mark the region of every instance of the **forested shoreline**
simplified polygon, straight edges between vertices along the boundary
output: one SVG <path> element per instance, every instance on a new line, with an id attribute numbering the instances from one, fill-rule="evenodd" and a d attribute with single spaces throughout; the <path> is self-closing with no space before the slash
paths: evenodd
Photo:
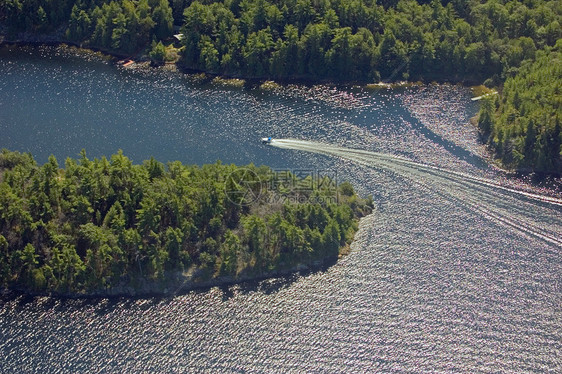
<path id="1" fill-rule="evenodd" d="M 180 63 L 186 67 L 214 73 L 247 77 L 280 79 L 295 77 L 341 81 L 414 80 L 442 80 L 497 84 L 516 71 L 524 60 L 533 59 L 536 51 L 555 44 L 562 36 L 562 6 L 556 1 L 537 0 L 532 2 L 512 1 L 443 1 L 385 0 L 378 3 L 372 0 L 241 0 L 198 1 L 184 0 L 131 0 L 119 1 L 97 0 L 55 0 L 45 3 L 35 0 L 3 0 L 0 4 L 0 22 L 6 25 L 8 35 L 23 32 L 42 34 L 57 31 L 70 41 L 119 53 L 132 54 L 151 50 L 173 41 L 174 25 L 182 34 Z"/>
<path id="2" fill-rule="evenodd" d="M 561 132 L 562 122 L 562 40 L 559 40 L 555 47 L 537 51 L 536 59 L 524 61 L 517 74 L 507 77 L 500 96 L 486 97 L 481 107 L 478 124 L 485 139 L 504 166 L 520 171 L 537 173 L 539 176 L 550 175 L 562 176 L 562 136 Z"/>
<path id="3" fill-rule="evenodd" d="M 165 165 L 151 158 L 138 166 L 120 152 L 110 157 L 90 160 L 83 151 L 79 159 L 67 158 L 63 169 L 52 155 L 46 164 L 38 166 L 30 154 L 3 150 L 0 154 L 0 287 L 70 295 L 102 294 L 117 289 L 130 294 L 146 293 L 146 283 L 169 288 L 171 279 L 195 285 L 219 279 L 234 281 L 290 271 L 336 259 L 341 250 L 351 243 L 360 217 L 371 212 L 372 203 L 357 196 L 349 183 L 335 184 L 334 180 L 323 177 L 300 179 L 289 173 L 277 174 L 267 167 L 224 165 L 220 163 L 198 167 L 172 162 Z"/>

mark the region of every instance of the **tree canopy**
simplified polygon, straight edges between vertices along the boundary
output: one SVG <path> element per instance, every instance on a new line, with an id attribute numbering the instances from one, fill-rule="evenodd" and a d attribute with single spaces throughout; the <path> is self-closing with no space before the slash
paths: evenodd
<path id="1" fill-rule="evenodd" d="M 299 179 L 289 173 L 281 179 L 267 167 L 224 165 L 220 163 L 198 167 L 170 161 L 166 166 L 152 158 L 137 166 L 121 152 L 106 158 L 90 160 L 83 151 L 79 159 L 68 158 L 62 170 L 53 155 L 42 167 L 29 155 L 3 150 L 0 154 L 0 285 L 43 291 L 86 293 L 118 286 L 136 286 L 141 280 L 162 281 L 170 274 L 191 272 L 205 279 L 226 275 L 236 277 L 293 268 L 296 264 L 309 264 L 338 256 L 339 249 L 350 243 L 357 228 L 358 218 L 372 210 L 369 202 L 356 196 L 350 184 L 345 183 L 338 187 L 328 179 Z M 302 184 L 313 188 L 297 188 Z"/>
<path id="2" fill-rule="evenodd" d="M 212 0 L 208 1 L 174 0 L 129 0 L 119 1 L 97 0 L 52 0 L 46 3 L 36 0 L 1 0 L 0 5 L 0 23 L 7 25 L 12 31 L 52 32 L 62 27 L 71 40 L 117 52 L 132 53 L 171 37 L 175 25 L 184 33 L 182 63 L 188 68 L 229 75 L 264 78 L 299 78 L 347 81 L 400 80 L 440 80 L 500 83 L 518 68 L 524 60 L 533 59 L 537 50 L 554 46 L 562 36 L 562 7 L 557 0 L 512 1 L 502 0 L 430 0 L 385 0 L 377 2 L 373 0 Z"/>
<path id="3" fill-rule="evenodd" d="M 316 1 L 304 0 L 247 0 L 232 2 L 227 0 L 206 2 L 192 1 L 183 13 L 184 65 L 194 69 L 253 77 L 326 79 L 348 81 L 419 79 L 481 82 L 490 78 L 492 83 L 499 83 L 509 69 L 517 68 L 524 59 L 532 58 L 536 49 L 551 46 L 561 37 L 562 7 L 555 1 L 522 2 L 518 1 L 424 1 L 406 0 L 381 2 L 358 0 L 347 1 L 335 0 Z"/>
<path id="4" fill-rule="evenodd" d="M 537 51 L 535 60 L 525 60 L 517 72 L 506 79 L 501 97 L 492 97 L 485 100 L 480 112 L 479 126 L 503 164 L 516 169 L 537 172 L 541 174 L 562 174 L 562 51 L 562 38 L 555 47 Z"/>

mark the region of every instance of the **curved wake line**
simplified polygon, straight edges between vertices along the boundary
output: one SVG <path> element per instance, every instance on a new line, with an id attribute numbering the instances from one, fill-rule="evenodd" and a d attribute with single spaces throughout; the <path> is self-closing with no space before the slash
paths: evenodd
<path id="1" fill-rule="evenodd" d="M 412 161 L 399 156 L 357 149 L 340 147 L 318 142 L 290 139 L 277 139 L 270 144 L 279 148 L 294 149 L 329 155 L 338 156 L 349 159 L 351 157 L 346 157 L 340 153 L 343 153 L 363 155 L 375 157 L 379 159 L 397 163 L 401 163 L 408 166 L 429 170 L 433 170 L 452 175 L 480 184 L 523 196 L 528 198 L 562 207 L 562 199 L 540 195 L 504 186 L 493 181 L 468 174 L 442 168 L 432 165 Z"/>
<path id="2" fill-rule="evenodd" d="M 562 241 L 559 233 L 548 232 L 548 230 L 537 226 L 531 217 L 516 218 L 515 212 L 510 212 L 509 209 L 503 208 L 500 205 L 504 196 L 498 193 L 483 190 L 484 186 L 476 185 L 475 186 L 453 179 L 449 176 L 442 176 L 430 171 L 425 175 L 421 172 L 414 173 L 403 166 L 395 165 L 384 163 L 387 169 L 411 181 L 439 194 L 441 196 L 446 196 L 455 201 L 460 205 L 470 210 L 478 212 L 488 219 L 495 222 L 517 230 L 522 234 L 527 234 L 532 235 L 552 244 L 562 246 Z M 361 158 L 352 160 L 371 167 L 373 166 L 367 160 Z M 435 177 L 432 179 L 427 179 L 427 175 Z"/>
<path id="3" fill-rule="evenodd" d="M 557 246 L 562 246 L 562 236 L 561 232 L 562 222 L 562 215 L 557 208 L 562 207 L 562 200 L 548 196 L 544 196 L 504 186 L 493 181 L 471 175 L 413 161 L 398 156 L 363 150 L 346 148 L 333 145 L 301 140 L 287 139 L 276 139 L 271 145 L 281 148 L 304 151 L 347 159 L 377 170 L 386 170 L 449 198 L 455 201 L 466 208 L 479 213 L 486 218 L 504 226 L 514 229 L 524 236 L 530 235 Z"/>

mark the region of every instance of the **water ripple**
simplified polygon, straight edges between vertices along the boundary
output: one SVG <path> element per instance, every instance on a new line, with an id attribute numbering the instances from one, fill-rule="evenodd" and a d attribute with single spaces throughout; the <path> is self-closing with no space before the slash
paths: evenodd
<path id="1" fill-rule="evenodd" d="M 2 296 L 0 307 L 0 372 L 16 373 L 121 372 L 326 372 L 401 372 L 526 373 L 562 372 L 562 257 L 556 241 L 562 238 L 559 209 L 530 195 L 542 195 L 529 186 L 507 183 L 494 172 L 479 167 L 455 151 L 480 155 L 481 147 L 466 120 L 476 112 L 464 87 L 436 86 L 372 92 L 354 88 L 287 86 L 270 92 L 257 89 L 219 88 L 175 74 L 152 70 L 138 71 L 116 68 L 103 59 L 79 57 L 50 47 L 40 49 L 41 60 L 33 48 L 0 51 L 0 146 L 32 152 L 42 162 L 51 152 L 61 158 L 76 155 L 83 146 L 95 157 L 121 148 L 137 162 L 152 155 L 164 161 L 177 159 L 190 163 L 214 162 L 218 157 L 226 162 L 268 164 L 281 168 L 316 168 L 337 170 L 339 180 L 350 179 L 359 190 L 374 196 L 376 212 L 363 220 L 350 254 L 325 271 L 192 292 L 172 298 L 77 300 Z M 266 135 L 321 141 L 337 146 L 330 155 L 262 146 L 256 139 Z M 367 153 L 347 152 L 350 147 Z"/>

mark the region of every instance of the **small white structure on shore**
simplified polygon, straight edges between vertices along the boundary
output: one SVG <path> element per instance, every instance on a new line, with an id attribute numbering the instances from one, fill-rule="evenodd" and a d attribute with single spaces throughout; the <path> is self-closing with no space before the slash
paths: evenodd
<path id="1" fill-rule="evenodd" d="M 499 93 L 495 91 L 493 92 L 492 92 L 476 97 L 471 98 L 472 101 L 477 101 L 489 96 L 494 95 Z"/>

